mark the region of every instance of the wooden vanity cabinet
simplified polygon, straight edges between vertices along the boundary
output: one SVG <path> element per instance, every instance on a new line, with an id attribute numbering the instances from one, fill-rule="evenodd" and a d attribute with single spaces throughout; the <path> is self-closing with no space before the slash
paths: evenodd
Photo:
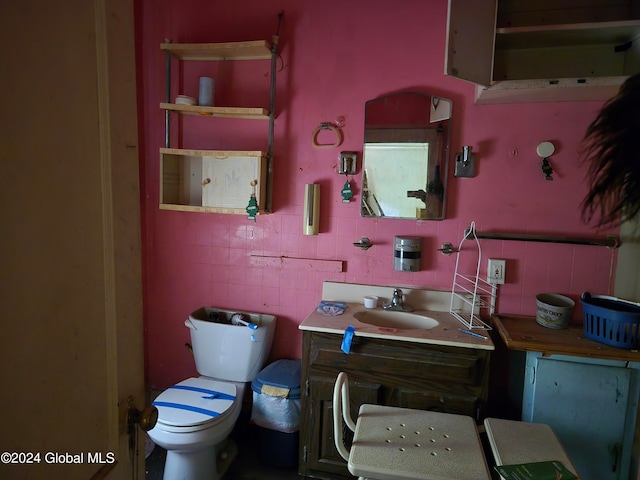
<path id="1" fill-rule="evenodd" d="M 334 445 L 332 396 L 335 381 L 340 370 L 348 373 L 352 418 L 356 416 L 360 405 L 367 403 L 445 412 L 467 415 L 478 420 L 482 419 L 487 400 L 490 351 L 355 336 L 349 355 L 341 351 L 342 334 L 303 331 L 301 418 L 299 462 L 299 474 L 307 477 L 327 479 L 353 479 Z M 350 431 L 345 428 L 347 445 L 350 440 L 346 435 Z"/>

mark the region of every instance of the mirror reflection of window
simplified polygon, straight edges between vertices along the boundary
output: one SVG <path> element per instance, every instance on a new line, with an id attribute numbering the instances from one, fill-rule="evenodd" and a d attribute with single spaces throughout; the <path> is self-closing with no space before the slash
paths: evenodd
<path id="1" fill-rule="evenodd" d="M 362 178 L 361 215 L 365 217 L 441 220 L 445 218 L 446 189 L 450 140 L 450 126 L 452 111 L 452 102 L 444 98 L 417 92 L 401 92 L 380 97 L 366 102 Z"/>
<path id="2" fill-rule="evenodd" d="M 395 185 L 404 185 L 410 190 L 425 190 L 424 180 L 427 176 L 429 152 L 429 143 L 370 143 L 365 145 L 364 152 L 367 159 L 365 173 L 367 180 L 367 189 L 363 201 L 367 203 L 367 209 L 373 216 L 404 217 L 419 218 L 420 213 L 426 206 L 420 198 L 407 197 L 407 190 L 401 191 Z"/>

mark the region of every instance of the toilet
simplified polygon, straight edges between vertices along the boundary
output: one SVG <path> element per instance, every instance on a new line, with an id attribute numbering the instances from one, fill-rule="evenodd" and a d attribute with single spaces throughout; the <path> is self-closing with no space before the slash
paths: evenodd
<path id="1" fill-rule="evenodd" d="M 277 318 L 271 315 L 252 313 L 243 313 L 243 319 L 251 325 L 231 325 L 231 318 L 237 311 L 204 307 L 192 313 L 184 324 L 189 328 L 196 369 L 200 376 L 188 378 L 165 390 L 152 403 L 158 410 L 157 424 L 147 433 L 152 441 L 167 451 L 163 480 L 217 480 L 221 478 L 237 454 L 237 447 L 228 437 L 238 419 L 247 385 L 256 378 L 269 356 Z"/>

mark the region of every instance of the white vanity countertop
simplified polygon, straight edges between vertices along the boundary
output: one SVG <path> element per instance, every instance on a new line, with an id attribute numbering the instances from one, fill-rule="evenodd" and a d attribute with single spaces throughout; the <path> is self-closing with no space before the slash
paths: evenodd
<path id="1" fill-rule="evenodd" d="M 340 334 L 341 336 L 350 324 L 354 327 L 356 336 L 393 340 L 408 342 L 451 346 L 487 350 L 494 350 L 495 347 L 487 331 L 475 329 L 473 331 L 485 336 L 486 340 L 464 333 L 459 330 L 466 327 L 448 312 L 420 310 L 416 310 L 412 313 L 422 315 L 436 319 L 440 324 L 430 329 L 389 329 L 361 322 L 353 315 L 360 311 L 383 311 L 380 307 L 373 309 L 365 309 L 362 304 L 354 303 L 347 303 L 347 307 L 342 315 L 332 316 L 326 316 L 314 311 L 298 326 L 300 330 Z"/>

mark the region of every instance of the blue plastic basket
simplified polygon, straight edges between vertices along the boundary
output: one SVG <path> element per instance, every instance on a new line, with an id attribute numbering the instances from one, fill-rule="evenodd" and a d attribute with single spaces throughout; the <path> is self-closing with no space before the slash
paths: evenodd
<path id="1" fill-rule="evenodd" d="M 588 292 L 584 292 L 580 301 L 583 308 L 583 319 L 584 333 L 587 338 L 615 347 L 633 350 L 637 349 L 640 342 L 640 305 L 615 298 L 606 296 L 591 296 Z"/>

